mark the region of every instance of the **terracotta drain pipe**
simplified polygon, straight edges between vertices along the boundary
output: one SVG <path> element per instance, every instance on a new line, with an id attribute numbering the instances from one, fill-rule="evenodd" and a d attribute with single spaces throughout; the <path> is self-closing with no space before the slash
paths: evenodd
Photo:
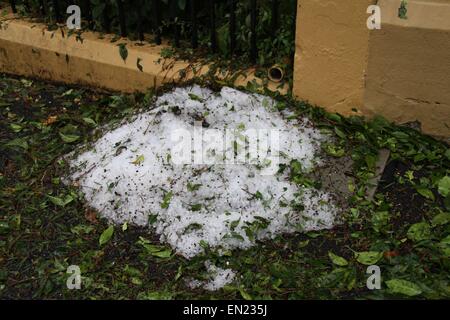
<path id="1" fill-rule="evenodd" d="M 272 81 L 278 83 L 282 81 L 284 77 L 284 68 L 277 64 L 272 66 L 268 69 L 268 79 Z"/>

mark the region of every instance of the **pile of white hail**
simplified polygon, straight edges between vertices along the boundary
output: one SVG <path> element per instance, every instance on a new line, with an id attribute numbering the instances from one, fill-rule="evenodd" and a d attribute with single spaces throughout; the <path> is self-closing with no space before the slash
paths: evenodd
<path id="1" fill-rule="evenodd" d="M 264 173 L 271 161 L 225 161 L 214 163 L 176 164 L 173 160 L 174 150 L 180 147 L 180 140 L 173 139 L 174 132 L 194 132 L 200 123 L 204 130 L 233 130 L 238 138 L 223 149 L 207 142 L 193 143 L 193 155 L 200 152 L 224 160 L 222 151 L 227 151 L 228 156 L 235 156 L 245 142 L 247 129 L 259 129 L 279 132 L 279 150 L 268 150 L 274 155 L 279 155 L 278 164 L 289 166 L 292 160 L 297 160 L 306 172 L 321 164 L 318 155 L 320 144 L 327 139 L 308 120 L 283 114 L 276 110 L 276 102 L 269 97 L 245 93 L 225 87 L 219 93 L 197 86 L 174 89 L 159 97 L 151 111 L 142 113 L 118 127 L 107 132 L 83 153 L 69 155 L 72 172 L 67 180 L 80 186 L 89 206 L 97 210 L 100 215 L 117 224 L 127 222 L 142 226 L 151 226 L 160 237 L 160 241 L 168 244 L 178 253 L 189 259 L 203 252 L 205 244 L 219 252 L 236 248 L 248 248 L 254 245 L 256 240 L 270 239 L 278 234 L 329 228 L 333 226 L 338 210 L 333 204 L 329 193 L 297 186 L 288 179 L 289 169 L 273 174 Z M 213 281 L 215 289 L 221 286 Z"/>

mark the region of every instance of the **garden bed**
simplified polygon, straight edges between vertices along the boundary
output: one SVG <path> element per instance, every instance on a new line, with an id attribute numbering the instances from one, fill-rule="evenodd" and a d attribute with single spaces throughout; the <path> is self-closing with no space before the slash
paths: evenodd
<path id="1" fill-rule="evenodd" d="M 112 227 L 92 207 L 88 206 L 78 186 L 65 186 L 61 178 L 70 174 L 64 156 L 86 144 L 92 144 L 103 136 L 106 124 L 115 128 L 143 112 L 148 112 L 155 98 L 154 93 L 123 95 L 3 76 L 0 81 L 0 186 L 1 190 L 0 243 L 0 294 L 2 298 L 106 298 L 111 299 L 254 298 L 292 299 L 325 298 L 449 298 L 449 264 L 448 166 L 450 154 L 448 146 L 412 129 L 392 125 L 379 118 L 369 123 L 359 118 L 345 118 L 302 103 L 275 97 L 280 109 L 290 110 L 293 122 L 308 117 L 315 129 L 331 137 L 333 142 L 321 146 L 320 152 L 336 161 L 351 157 L 353 164 L 347 178 L 348 202 L 341 216 L 343 222 L 329 230 L 314 230 L 293 234 L 281 233 L 269 241 L 257 241 L 249 248 L 220 253 L 208 246 L 190 259 L 173 253 L 177 250 L 160 242 L 160 236 L 132 223 Z M 382 147 L 391 150 L 391 160 L 401 161 L 406 167 L 394 170 L 383 178 L 373 201 L 366 200 L 365 192 L 375 170 L 376 156 Z M 382 274 L 382 290 L 369 291 L 366 286 L 368 263 L 380 266 Z M 213 292 L 204 289 L 214 288 L 211 265 L 224 276 L 223 270 L 235 270 L 234 280 L 223 288 Z M 66 286 L 68 265 L 79 265 L 82 273 L 82 290 L 69 290 Z M 301 188 L 321 188 L 317 178 L 291 171 L 287 178 Z M 420 210 L 415 209 L 420 199 Z"/>

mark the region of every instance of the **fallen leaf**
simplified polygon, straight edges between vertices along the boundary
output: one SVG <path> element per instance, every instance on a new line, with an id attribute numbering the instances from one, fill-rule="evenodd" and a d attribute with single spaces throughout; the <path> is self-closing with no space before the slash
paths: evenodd
<path id="1" fill-rule="evenodd" d="M 71 195 L 67 195 L 63 197 L 59 197 L 47 195 L 47 196 L 51 202 L 57 206 L 64 207 L 68 204 L 71 203 L 74 199 Z"/>
<path id="2" fill-rule="evenodd" d="M 119 51 L 120 55 L 124 62 L 125 62 L 128 56 L 128 51 L 126 47 L 126 44 L 123 43 L 118 45 L 119 49 Z"/>
<path id="3" fill-rule="evenodd" d="M 44 121 L 43 122 L 44 125 L 48 125 L 52 124 L 56 122 L 58 118 L 57 116 L 50 116 Z"/>
<path id="4" fill-rule="evenodd" d="M 131 162 L 132 164 L 139 165 L 143 163 L 145 158 L 144 159 L 144 155 L 140 155 L 132 162 Z"/>
<path id="5" fill-rule="evenodd" d="M 60 132 L 59 134 L 62 140 L 66 143 L 71 143 L 77 141 L 80 137 L 81 136 L 70 134 L 64 134 Z"/>
<path id="6" fill-rule="evenodd" d="M 445 197 L 450 194 L 450 176 L 445 176 L 439 181 L 438 186 L 438 190 L 440 194 L 444 197 Z"/>
<path id="7" fill-rule="evenodd" d="M 111 238 L 114 232 L 114 226 L 110 225 L 107 229 L 104 230 L 99 239 L 99 245 L 101 246 L 107 243 Z"/>
<path id="8" fill-rule="evenodd" d="M 329 250 L 328 254 L 330 258 L 333 263 L 334 264 L 340 266 L 346 266 L 348 265 L 348 261 L 344 258 L 337 255 L 330 251 Z"/>
<path id="9" fill-rule="evenodd" d="M 393 279 L 386 281 L 386 284 L 388 288 L 389 288 L 391 292 L 401 294 L 408 296 L 415 296 L 421 294 L 422 292 L 421 288 L 417 285 L 416 284 L 406 280 L 400 279 Z"/>
<path id="10" fill-rule="evenodd" d="M 95 211 L 89 208 L 85 210 L 85 219 L 94 224 L 97 224 L 98 222 L 97 216 Z"/>
<path id="11" fill-rule="evenodd" d="M 357 252 L 355 253 L 357 261 L 362 264 L 367 265 L 371 265 L 375 264 L 383 257 L 383 253 L 381 252 L 372 251 L 369 251 L 365 252 Z"/>
<path id="12" fill-rule="evenodd" d="M 384 253 L 384 257 L 389 258 L 390 258 L 394 257 L 399 256 L 399 252 L 397 251 L 387 251 L 385 252 Z"/>
<path id="13" fill-rule="evenodd" d="M 141 71 L 139 72 L 143 72 L 143 68 L 142 63 L 141 65 L 142 60 L 141 58 L 137 58 L 137 68 Z"/>
<path id="14" fill-rule="evenodd" d="M 431 235 L 431 229 L 428 223 L 426 222 L 422 222 L 411 225 L 407 233 L 407 237 L 411 240 L 416 242 L 424 240 L 430 239 Z"/>

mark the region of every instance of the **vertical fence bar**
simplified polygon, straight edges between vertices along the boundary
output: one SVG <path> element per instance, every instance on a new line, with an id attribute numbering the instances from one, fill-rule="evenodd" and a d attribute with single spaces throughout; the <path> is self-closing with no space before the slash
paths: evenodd
<path id="1" fill-rule="evenodd" d="M 192 27 L 192 36 L 191 38 L 192 48 L 195 49 L 198 47 L 198 31 L 197 27 L 196 10 L 196 0 L 191 0 L 190 3 L 190 16 Z"/>
<path id="2" fill-rule="evenodd" d="M 290 58 L 292 69 L 294 65 L 295 54 L 295 50 L 296 32 L 297 13 L 298 7 L 298 0 L 295 0 L 294 2 L 293 15 L 293 23 L 292 30 L 293 38 L 292 40 L 294 44 L 294 48 L 291 54 L 291 56 Z"/>
<path id="3" fill-rule="evenodd" d="M 94 20 L 92 16 L 92 11 L 91 0 L 86 0 L 86 4 L 87 16 L 89 29 L 94 29 Z"/>
<path id="4" fill-rule="evenodd" d="M 30 4 L 28 0 L 23 0 L 23 3 L 25 8 L 27 12 L 27 13 L 31 13 L 31 12 L 30 8 L 31 10 Z"/>
<path id="5" fill-rule="evenodd" d="M 236 49 L 236 0 L 230 0 L 230 23 L 229 27 L 230 39 L 230 56 L 234 56 Z"/>
<path id="6" fill-rule="evenodd" d="M 137 30 L 139 41 L 144 41 L 143 23 L 142 11 L 143 7 L 143 2 L 144 1 L 140 0 L 138 2 L 138 7 L 136 8 L 137 12 Z"/>
<path id="7" fill-rule="evenodd" d="M 209 0 L 208 3 L 209 1 L 210 21 L 210 34 L 211 48 L 213 53 L 215 53 L 217 49 L 216 29 L 215 12 L 215 0 Z"/>
<path id="8" fill-rule="evenodd" d="M 54 0 L 52 1 L 53 5 L 53 8 L 56 21 L 59 22 L 61 21 L 61 15 L 59 6 L 58 1 L 59 0 Z"/>
<path id="9" fill-rule="evenodd" d="M 272 9 L 271 24 L 272 40 L 276 38 L 277 34 L 278 24 L 278 4 L 279 6 L 278 0 L 272 0 L 272 4 L 271 9 Z"/>
<path id="10" fill-rule="evenodd" d="M 11 0 L 9 1 L 10 3 L 11 9 L 13 13 L 17 13 L 16 5 L 15 0 Z"/>
<path id="11" fill-rule="evenodd" d="M 180 31 L 178 23 L 178 1 L 176 0 L 171 0 L 170 3 L 170 9 L 172 18 L 172 22 L 174 35 L 174 45 L 175 47 L 179 47 L 180 33 Z"/>
<path id="12" fill-rule="evenodd" d="M 46 12 L 46 10 L 44 0 L 39 0 L 39 10 L 41 15 L 44 16 L 45 16 Z"/>
<path id="13" fill-rule="evenodd" d="M 258 54 L 257 51 L 257 36 L 256 32 L 257 18 L 257 1 L 255 0 L 251 0 L 251 42 L 250 55 L 250 59 L 252 63 L 256 63 Z"/>
<path id="14" fill-rule="evenodd" d="M 88 28 L 93 30 L 94 24 L 92 13 L 92 9 L 90 0 L 84 0 L 84 4 L 86 12 L 86 15 L 88 23 Z"/>
<path id="15" fill-rule="evenodd" d="M 106 0 L 104 3 L 105 6 L 102 13 L 102 26 L 105 33 L 109 33 L 110 31 L 110 19 L 108 13 L 108 3 Z"/>
<path id="16" fill-rule="evenodd" d="M 160 29 L 161 21 L 160 2 L 160 0 L 153 0 L 153 10 L 155 14 L 155 26 L 154 30 L 155 34 L 155 41 L 157 45 L 160 45 L 161 43 L 161 33 Z"/>
<path id="17" fill-rule="evenodd" d="M 127 35 L 126 22 L 125 18 L 124 3 L 122 0 L 115 0 L 117 1 L 119 18 L 120 30 L 121 35 L 122 37 L 126 37 Z"/>

